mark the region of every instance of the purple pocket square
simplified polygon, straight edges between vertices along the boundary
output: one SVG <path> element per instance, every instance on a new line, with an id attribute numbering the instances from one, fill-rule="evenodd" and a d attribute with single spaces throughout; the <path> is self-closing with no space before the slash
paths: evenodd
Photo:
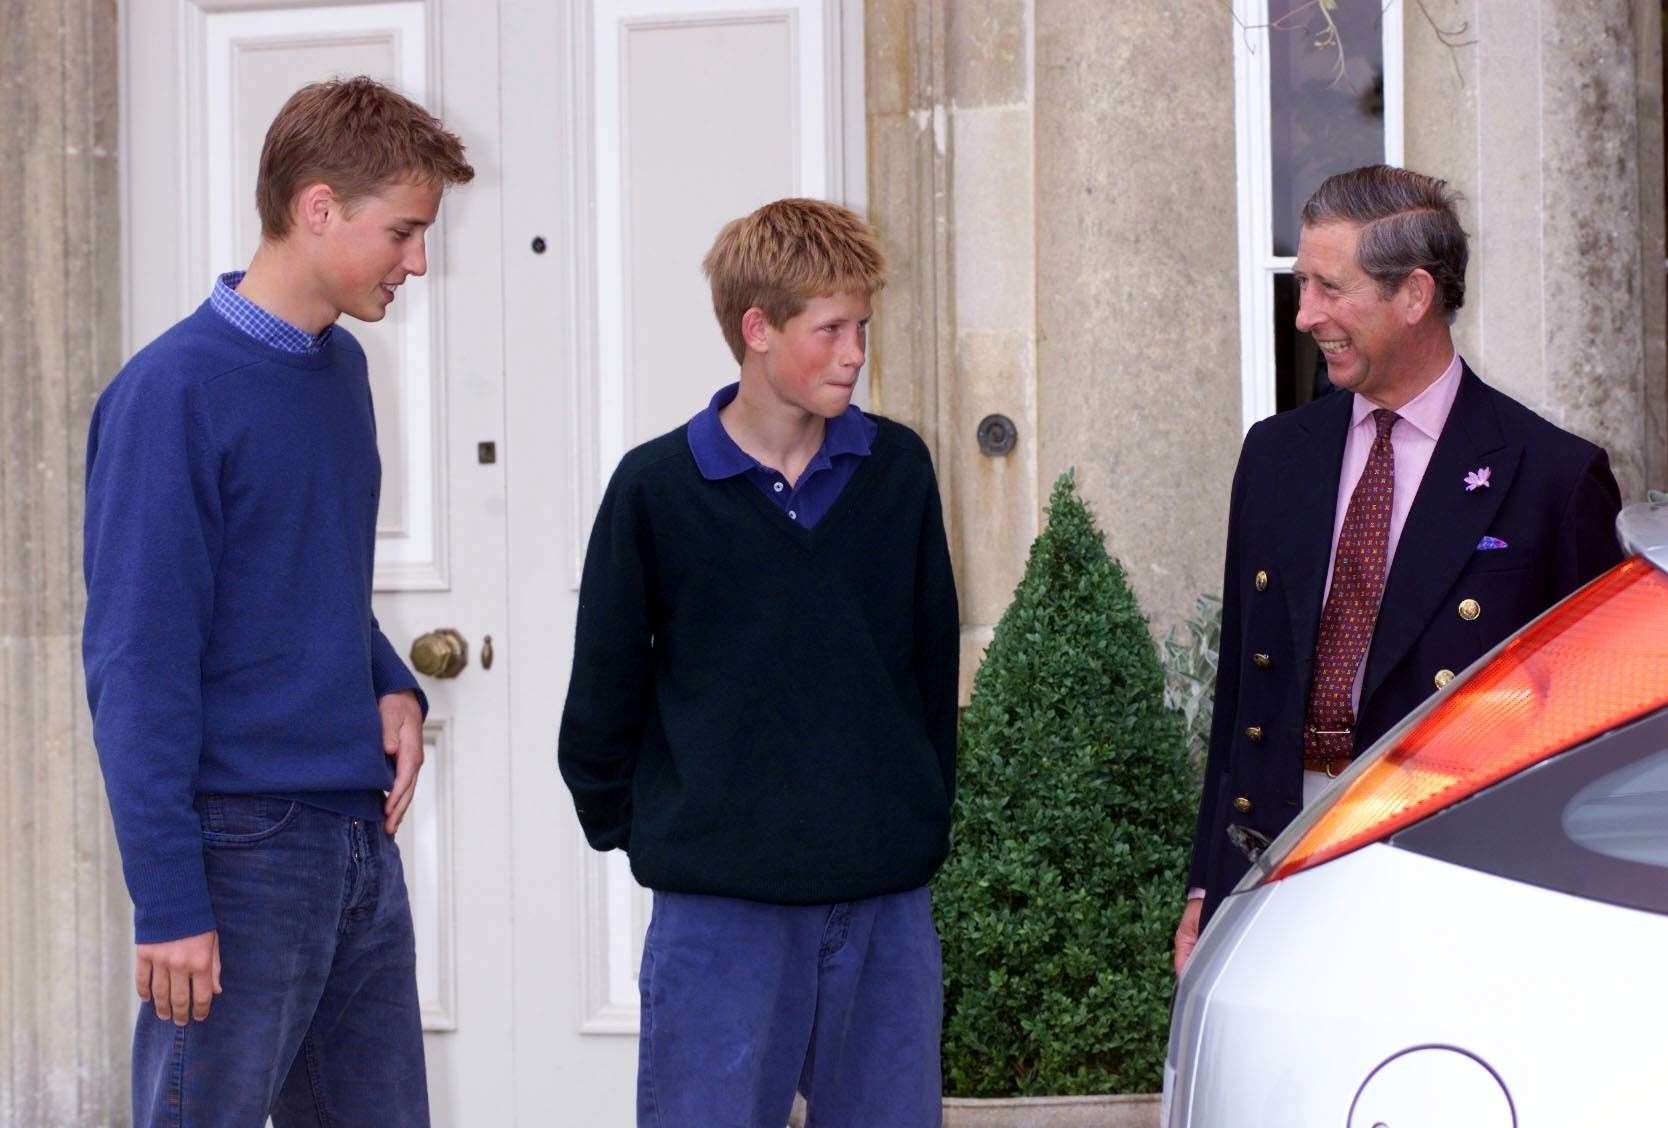
<path id="1" fill-rule="evenodd" d="M 1501 539 L 1491 536 L 1484 536 L 1477 546 L 1477 551 L 1483 551 L 1503 549 L 1508 548 L 1508 543 Z"/>

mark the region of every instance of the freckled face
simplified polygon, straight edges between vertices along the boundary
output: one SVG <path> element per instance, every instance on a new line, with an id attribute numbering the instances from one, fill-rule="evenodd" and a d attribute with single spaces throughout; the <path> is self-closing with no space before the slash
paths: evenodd
<path id="1" fill-rule="evenodd" d="M 866 356 L 866 328 L 872 312 L 869 295 L 861 293 L 839 293 L 810 299 L 803 310 L 777 329 L 768 325 L 764 369 L 765 379 L 777 399 L 824 418 L 839 416 L 847 407 Z"/>
<path id="2" fill-rule="evenodd" d="M 368 322 L 381 321 L 406 277 L 427 273 L 425 235 L 437 215 L 442 189 L 436 184 L 392 182 L 348 207 L 335 206 L 329 218 L 320 250 L 320 278 L 325 298 L 339 311 Z"/>
<path id="3" fill-rule="evenodd" d="M 1293 272 L 1301 291 L 1296 328 L 1311 335 L 1327 361 L 1327 376 L 1334 385 L 1382 401 L 1399 377 L 1397 359 L 1408 351 L 1412 331 L 1399 314 L 1397 295 L 1382 297 L 1377 283 L 1360 269 L 1356 256 L 1361 227 L 1352 223 L 1335 222 L 1303 227 Z"/>

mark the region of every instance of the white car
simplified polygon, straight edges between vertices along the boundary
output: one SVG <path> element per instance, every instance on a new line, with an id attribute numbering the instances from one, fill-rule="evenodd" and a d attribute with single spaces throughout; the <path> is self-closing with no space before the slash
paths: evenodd
<path id="1" fill-rule="evenodd" d="M 1180 980 L 1166 1061 L 1163 1123 L 1170 1128 L 1601 1128 L 1668 1123 L 1668 504 L 1624 509 L 1617 527 L 1631 558 L 1559 604 L 1486 656 L 1375 745 L 1268 848 L 1212 919 Z"/>

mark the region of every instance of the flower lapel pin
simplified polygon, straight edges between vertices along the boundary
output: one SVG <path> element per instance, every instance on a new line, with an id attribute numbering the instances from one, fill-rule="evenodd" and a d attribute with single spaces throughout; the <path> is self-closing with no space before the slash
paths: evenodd
<path id="1" fill-rule="evenodd" d="M 1491 467 L 1484 466 L 1467 474 L 1465 478 L 1465 488 L 1467 492 L 1472 492 L 1480 488 L 1487 488 L 1490 483 Z"/>

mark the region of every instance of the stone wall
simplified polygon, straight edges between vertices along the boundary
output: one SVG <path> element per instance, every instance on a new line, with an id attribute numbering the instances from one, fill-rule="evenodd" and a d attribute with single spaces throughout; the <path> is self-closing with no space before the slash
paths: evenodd
<path id="1" fill-rule="evenodd" d="M 878 407 L 922 429 L 938 459 L 965 620 L 964 686 L 1023 569 L 1049 487 L 1060 472 L 1073 469 L 1159 631 L 1190 610 L 1198 593 L 1218 587 L 1227 490 L 1240 435 L 1231 41 L 1219 26 L 1224 12 L 1209 8 L 1161 13 L 1123 4 L 1111 20 L 1099 0 L 870 0 L 867 11 L 871 214 L 894 257 L 896 282 L 880 299 L 871 376 Z M 1019 442 L 1006 456 L 981 453 L 976 436 L 979 421 L 996 413 L 1014 422 Z"/>
<path id="2" fill-rule="evenodd" d="M 119 365 L 121 304 L 117 160 L 117 14 L 114 0 L 0 0 L 0 403 L 0 810 L 0 1125 L 119 1124 L 127 1121 L 127 1047 L 132 1023 L 131 926 L 88 723 L 80 668 L 82 467 L 87 423 L 96 392 Z"/>
<path id="3" fill-rule="evenodd" d="M 1425 7 L 1406 5 L 1406 158 L 1409 166 L 1449 179 L 1466 197 L 1463 213 L 1474 251 L 1466 305 L 1458 324 L 1459 347 L 1484 377 L 1556 422 L 1607 447 L 1625 499 L 1640 500 L 1647 485 L 1668 484 L 1668 354 L 1665 348 L 1660 0 L 1619 0 L 1573 5 L 1553 0 L 1426 0 Z M 1452 33 L 1465 46 L 1446 46 L 1437 28 Z"/>
<path id="4" fill-rule="evenodd" d="M 1191 611 L 1199 593 L 1220 591 L 1229 491 L 1242 433 L 1233 44 L 1229 8 L 1220 4 L 1113 4 L 1114 19 L 1097 0 L 1039 0 L 1036 6 L 1037 162 L 1038 299 L 1041 480 L 1046 483 L 1071 466 L 1158 634 Z"/>

